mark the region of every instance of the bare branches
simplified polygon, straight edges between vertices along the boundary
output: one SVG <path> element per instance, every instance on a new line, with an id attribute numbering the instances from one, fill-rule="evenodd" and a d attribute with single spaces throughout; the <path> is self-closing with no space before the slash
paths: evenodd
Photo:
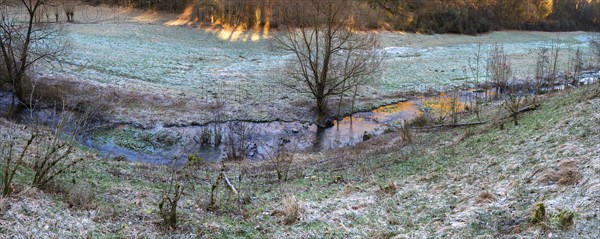
<path id="1" fill-rule="evenodd" d="M 491 50 L 488 60 L 487 65 L 487 69 L 490 80 L 493 82 L 498 92 L 502 93 L 506 88 L 509 80 L 512 76 L 512 72 L 510 63 L 506 54 L 503 46 L 497 45 Z"/>
<path id="2" fill-rule="evenodd" d="M 274 39 L 274 44 L 284 51 L 293 54 L 293 58 L 287 65 L 285 71 L 286 78 L 280 80 L 281 85 L 303 93 L 309 93 L 315 98 L 317 105 L 317 123 L 322 124 L 327 114 L 327 102 L 330 97 L 342 94 L 364 83 L 378 71 L 381 59 L 375 50 L 378 45 L 378 38 L 374 33 L 358 32 L 354 29 L 354 13 L 350 10 L 354 1 L 334 0 L 321 1 L 315 0 L 300 2 L 292 2 L 282 11 L 283 21 L 282 31 Z"/>
<path id="3" fill-rule="evenodd" d="M 594 54 L 598 63 L 600 63 L 600 33 L 593 33 L 590 40 L 590 44 L 592 48 Z"/>
<path id="4" fill-rule="evenodd" d="M 15 175 L 20 166 L 22 165 L 29 147 L 33 144 L 33 140 L 35 139 L 35 134 L 31 134 L 28 140 L 26 140 L 24 145 L 21 146 L 16 143 L 13 135 L 5 134 L 0 136 L 2 141 L 0 143 L 0 157 L 3 169 L 1 173 L 2 173 L 1 182 L 2 196 L 8 196 L 11 192 L 12 182 Z"/>
<path id="5" fill-rule="evenodd" d="M 57 62 L 58 58 L 67 51 L 68 47 L 64 38 L 64 29 L 58 25 L 43 23 L 37 20 L 39 14 L 47 4 L 51 4 L 49 0 L 43 0 L 31 1 L 21 0 L 19 1 L 5 1 L 7 4 L 0 7 L 0 48 L 1 52 L 0 66 L 3 66 L 8 83 L 10 83 L 18 99 L 24 104 L 28 102 L 26 98 L 27 94 L 27 90 L 26 74 L 30 67 L 41 61 L 48 63 Z"/>

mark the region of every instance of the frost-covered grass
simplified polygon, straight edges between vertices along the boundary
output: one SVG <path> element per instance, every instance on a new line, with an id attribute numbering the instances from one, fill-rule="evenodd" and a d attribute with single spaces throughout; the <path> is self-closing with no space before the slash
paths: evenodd
<path id="1" fill-rule="evenodd" d="M 73 47 L 72 56 L 67 60 L 72 66 L 65 69 L 67 73 L 75 75 L 82 79 L 114 84 L 139 83 L 152 87 L 163 87 L 201 96 L 218 89 L 218 84 L 226 84 L 223 91 L 240 89 L 257 90 L 276 83 L 272 80 L 280 72 L 285 60 L 289 58 L 271 47 L 268 40 L 250 41 L 230 41 L 224 40 L 207 31 L 185 27 L 171 27 L 151 24 L 121 23 L 102 23 L 100 24 L 78 24 L 69 26 Z M 562 48 L 560 70 L 565 70 L 573 50 L 580 46 L 584 52 L 588 49 L 586 33 L 496 32 L 481 36 L 441 35 L 422 35 L 382 32 L 382 51 L 385 55 L 382 79 L 371 82 L 371 87 L 383 92 L 408 90 L 404 87 L 420 87 L 424 90 L 429 86 L 434 88 L 441 86 L 464 84 L 464 78 L 471 77 L 471 72 L 466 70 L 475 64 L 474 56 L 478 48 L 477 42 L 482 41 L 481 52 L 483 59 L 494 43 L 504 46 L 511 59 L 515 76 L 529 76 L 534 72 L 535 52 L 539 47 L 550 47 L 553 41 L 560 41 Z"/>
<path id="2" fill-rule="evenodd" d="M 259 163 L 250 164 L 228 163 L 225 172 L 239 191 L 245 204 L 237 205 L 235 196 L 227 196 L 227 189 L 221 189 L 220 210 L 206 211 L 211 186 L 217 177 L 220 165 L 202 164 L 189 169 L 180 179 L 186 182 L 186 190 L 180 204 L 177 230 L 162 230 L 156 206 L 167 185 L 169 172 L 168 167 L 103 159 L 92 156 L 62 181 L 67 188 L 73 183 L 88 183 L 96 196 L 90 209 L 69 209 L 61 192 L 39 191 L 20 192 L 9 198 L 0 198 L 0 232 L 11 237 L 71 237 L 218 238 L 307 238 L 320 237 L 343 238 L 513 238 L 597 238 L 600 234 L 597 212 L 600 193 L 600 144 L 600 88 L 596 85 L 595 93 L 589 87 L 548 97 L 537 110 L 524 114 L 518 127 L 508 123 L 502 131 L 495 125 L 485 125 L 467 129 L 453 129 L 417 133 L 412 144 L 406 145 L 395 132 L 352 147 L 326 153 L 297 155 L 289 182 L 276 182 L 274 172 L 261 168 Z M 283 207 L 281 199 L 292 193 L 298 200 L 301 210 L 300 220 L 292 225 L 281 224 Z M 580 180 L 565 184 L 554 179 L 562 165 L 570 165 Z M 547 217 L 542 223 L 531 223 L 529 219 L 537 203 L 545 203 Z M 574 226 L 561 229 L 556 221 L 560 211 L 574 212 Z M 0 119 L 0 130 L 12 129 L 25 132 L 25 128 Z M 483 118 L 496 117 L 496 105 L 488 105 Z M 27 182 L 20 173 L 15 188 L 24 188 Z"/>
<path id="3" fill-rule="evenodd" d="M 134 21 L 103 21 L 105 22 L 73 24 L 68 26 L 72 47 L 72 53 L 66 58 L 62 73 L 82 81 L 120 86 L 124 89 L 140 92 L 165 94 L 175 98 L 183 97 L 210 104 L 219 101 L 226 103 L 227 111 L 231 116 L 225 118 L 240 118 L 252 120 L 292 119 L 311 120 L 310 107 L 295 109 L 294 103 L 310 100 L 307 96 L 295 94 L 278 86 L 273 78 L 280 77 L 286 61 L 290 56 L 271 47 L 268 33 L 256 39 L 248 36 L 240 38 L 237 34 L 234 39 L 229 39 L 227 33 L 209 29 L 199 29 L 187 26 L 167 26 L 154 22 L 147 24 Z M 587 34 L 582 32 L 567 33 L 515 32 L 496 32 L 476 37 L 456 35 L 424 35 L 389 32 L 381 32 L 381 52 L 385 55 L 381 78 L 374 80 L 359 92 L 358 109 L 365 109 L 390 102 L 394 96 L 401 92 L 412 91 L 441 90 L 474 82 L 470 68 L 475 66 L 475 55 L 481 41 L 481 67 L 483 72 L 485 56 L 494 43 L 504 46 L 512 62 L 515 76 L 530 76 L 534 73 L 535 51 L 540 47 L 550 47 L 552 42 L 559 39 L 562 47 L 559 69 L 565 70 L 573 52 L 578 47 L 587 52 Z M 158 108 L 154 114 L 158 118 L 165 113 Z M 168 122 L 178 121 L 171 119 L 163 119 Z M 183 107 L 183 111 L 194 110 Z"/>
<path id="4" fill-rule="evenodd" d="M 423 91 L 429 88 L 440 89 L 467 84 L 475 82 L 473 69 L 477 66 L 476 53 L 480 53 L 480 75 L 485 76 L 485 65 L 489 51 L 496 45 L 503 46 L 512 64 L 514 76 L 519 77 L 527 77 L 535 75 L 536 52 L 543 47 L 551 48 L 555 41 L 561 48 L 558 67 L 560 71 L 568 70 L 568 64 L 573 57 L 574 51 L 578 48 L 587 53 L 589 48 L 588 34 L 583 32 L 558 33 L 504 31 L 486 34 L 479 36 L 447 35 L 427 35 L 388 33 L 382 33 L 382 40 L 386 55 L 384 67 L 384 77 L 376 86 L 384 92 L 393 90 L 414 89 Z M 594 62 L 590 55 L 585 55 L 584 60 L 589 63 Z M 484 76 L 480 81 L 485 80 Z"/>

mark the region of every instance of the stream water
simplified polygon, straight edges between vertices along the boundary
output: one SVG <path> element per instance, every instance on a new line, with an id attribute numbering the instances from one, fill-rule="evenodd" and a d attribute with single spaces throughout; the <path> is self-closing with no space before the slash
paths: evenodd
<path id="1" fill-rule="evenodd" d="M 302 122 L 288 122 L 278 121 L 257 123 L 237 121 L 220 123 L 211 123 L 201 126 L 169 127 L 157 126 L 152 129 L 142 129 L 127 125 L 115 125 L 111 128 L 87 134 L 79 138 L 82 144 L 95 150 L 100 154 L 106 157 L 137 162 L 143 162 L 155 164 L 169 164 L 173 162 L 174 157 L 181 157 L 180 163 L 185 163 L 189 155 L 196 155 L 203 160 L 217 161 L 234 154 L 252 160 L 262 160 L 267 159 L 283 149 L 295 151 L 323 151 L 357 144 L 368 138 L 376 137 L 423 113 L 428 113 L 436 117 L 446 116 L 452 110 L 463 111 L 468 104 L 476 99 L 491 100 L 495 97 L 495 91 L 463 90 L 431 96 L 422 96 L 407 100 L 399 99 L 398 103 L 383 106 L 367 112 L 359 112 L 335 121 L 333 127 L 319 128 L 314 124 Z M 50 110 L 39 110 L 34 116 L 25 110 L 14 117 L 17 121 L 33 116 L 48 124 L 56 120 Z M 0 115 L 4 115 L 10 108 L 10 94 L 0 93 Z M 580 79 L 580 84 L 589 84 L 600 78 L 600 72 L 586 72 Z M 556 89 L 565 88 L 557 85 Z"/>
<path id="2" fill-rule="evenodd" d="M 372 137 L 376 137 L 384 133 L 389 129 L 399 126 L 405 120 L 411 120 L 427 108 L 433 114 L 447 113 L 448 109 L 454 104 L 459 112 L 464 110 L 465 104 L 476 98 L 481 99 L 491 99 L 496 93 L 492 91 L 479 91 L 469 90 L 424 97 L 419 97 L 409 100 L 401 100 L 397 103 L 383 106 L 367 112 L 359 112 L 334 121 L 334 126 L 327 128 L 321 128 L 312 123 L 275 121 L 269 122 L 247 122 L 237 121 L 221 123 L 212 123 L 202 126 L 170 127 L 158 126 L 149 130 L 136 129 L 128 125 L 119 125 L 108 131 L 101 132 L 85 139 L 83 143 L 87 146 L 96 149 L 103 154 L 112 157 L 118 157 L 131 161 L 163 164 L 172 162 L 174 156 L 181 156 L 185 159 L 188 155 L 193 154 L 204 160 L 217 161 L 235 153 L 239 154 L 251 160 L 262 160 L 267 159 L 283 149 L 295 151 L 323 151 L 353 145 Z M 170 142 L 176 142 L 172 146 Z"/>

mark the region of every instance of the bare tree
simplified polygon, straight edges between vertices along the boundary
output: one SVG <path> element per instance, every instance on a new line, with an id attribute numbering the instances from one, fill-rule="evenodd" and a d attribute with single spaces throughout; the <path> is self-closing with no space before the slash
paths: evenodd
<path id="1" fill-rule="evenodd" d="M 549 91 L 550 91 L 554 90 L 554 86 L 556 83 L 558 70 L 559 58 L 561 49 L 561 45 L 560 39 L 556 39 L 558 40 L 553 41 L 550 49 L 551 53 L 551 65 L 552 63 L 550 75 L 548 79 Z"/>
<path id="2" fill-rule="evenodd" d="M 72 1 L 62 1 L 62 4 L 61 2 L 64 11 L 67 18 L 67 22 L 74 22 L 75 3 Z"/>
<path id="3" fill-rule="evenodd" d="M 507 86 L 509 80 L 511 76 L 511 68 L 510 63 L 506 54 L 503 47 L 497 44 L 491 51 L 487 63 L 487 67 L 488 75 L 490 79 L 495 86 L 498 93 L 503 93 Z"/>
<path id="4" fill-rule="evenodd" d="M 288 63 L 285 69 L 285 78 L 280 80 L 281 84 L 298 92 L 310 94 L 316 102 L 317 124 L 324 127 L 328 113 L 328 98 L 343 94 L 359 85 L 363 84 L 376 73 L 379 68 L 381 60 L 376 51 L 378 44 L 378 38 L 376 34 L 359 32 L 355 31 L 356 27 L 351 9 L 354 1 L 338 0 L 308 0 L 300 2 L 295 1 L 288 4 L 282 9 L 284 18 L 280 33 L 274 39 L 275 45 L 295 56 Z"/>
<path id="5" fill-rule="evenodd" d="M 596 58 L 597 62 L 600 63 L 600 33 L 596 33 L 592 35 L 590 40 L 590 44 L 593 53 Z"/>
<path id="6" fill-rule="evenodd" d="M 62 53 L 66 52 L 67 47 L 66 42 L 63 38 L 63 30 L 60 26 L 46 23 L 36 22 L 36 15 L 48 4 L 50 4 L 50 0 L 0 0 L 0 48 L 1 52 L 0 69 L 0 73 L 4 73 L 4 80 L 11 85 L 14 91 L 15 95 L 21 103 L 27 104 L 28 100 L 26 73 L 36 63 L 42 61 L 55 62 Z"/>
<path id="7" fill-rule="evenodd" d="M 542 86 L 544 85 L 545 79 L 550 67 L 549 66 L 550 62 L 549 49 L 545 47 L 542 47 L 538 49 L 536 62 L 535 78 L 534 87 L 533 85 L 536 94 L 540 93 Z"/>

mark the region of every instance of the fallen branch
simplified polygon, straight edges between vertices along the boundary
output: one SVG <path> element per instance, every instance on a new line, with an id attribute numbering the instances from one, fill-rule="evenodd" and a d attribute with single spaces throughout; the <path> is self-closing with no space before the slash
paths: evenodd
<path id="1" fill-rule="evenodd" d="M 453 128 L 459 127 L 472 126 L 480 125 L 489 123 L 491 121 L 482 121 L 480 122 L 459 123 L 457 124 L 445 124 L 435 125 L 420 127 L 411 127 L 411 129 L 415 129 L 418 130 L 423 129 L 444 128 L 444 127 Z M 533 104 L 522 108 L 517 111 L 517 114 L 535 110 L 539 107 L 539 104 Z M 508 116 L 504 117 L 499 119 L 499 120 L 503 120 L 511 117 L 512 116 Z"/>
<path id="2" fill-rule="evenodd" d="M 520 114 L 526 112 L 535 110 L 541 105 L 537 104 L 534 104 L 527 106 L 520 109 L 516 112 L 516 114 Z M 511 116 L 506 116 L 501 118 L 498 120 L 503 120 L 513 117 Z"/>
<path id="3" fill-rule="evenodd" d="M 237 195 L 238 193 L 238 192 L 235 188 L 231 183 L 229 179 L 222 173 L 220 174 L 222 174 L 222 178 L 223 178 L 227 186 L 233 193 Z"/>

